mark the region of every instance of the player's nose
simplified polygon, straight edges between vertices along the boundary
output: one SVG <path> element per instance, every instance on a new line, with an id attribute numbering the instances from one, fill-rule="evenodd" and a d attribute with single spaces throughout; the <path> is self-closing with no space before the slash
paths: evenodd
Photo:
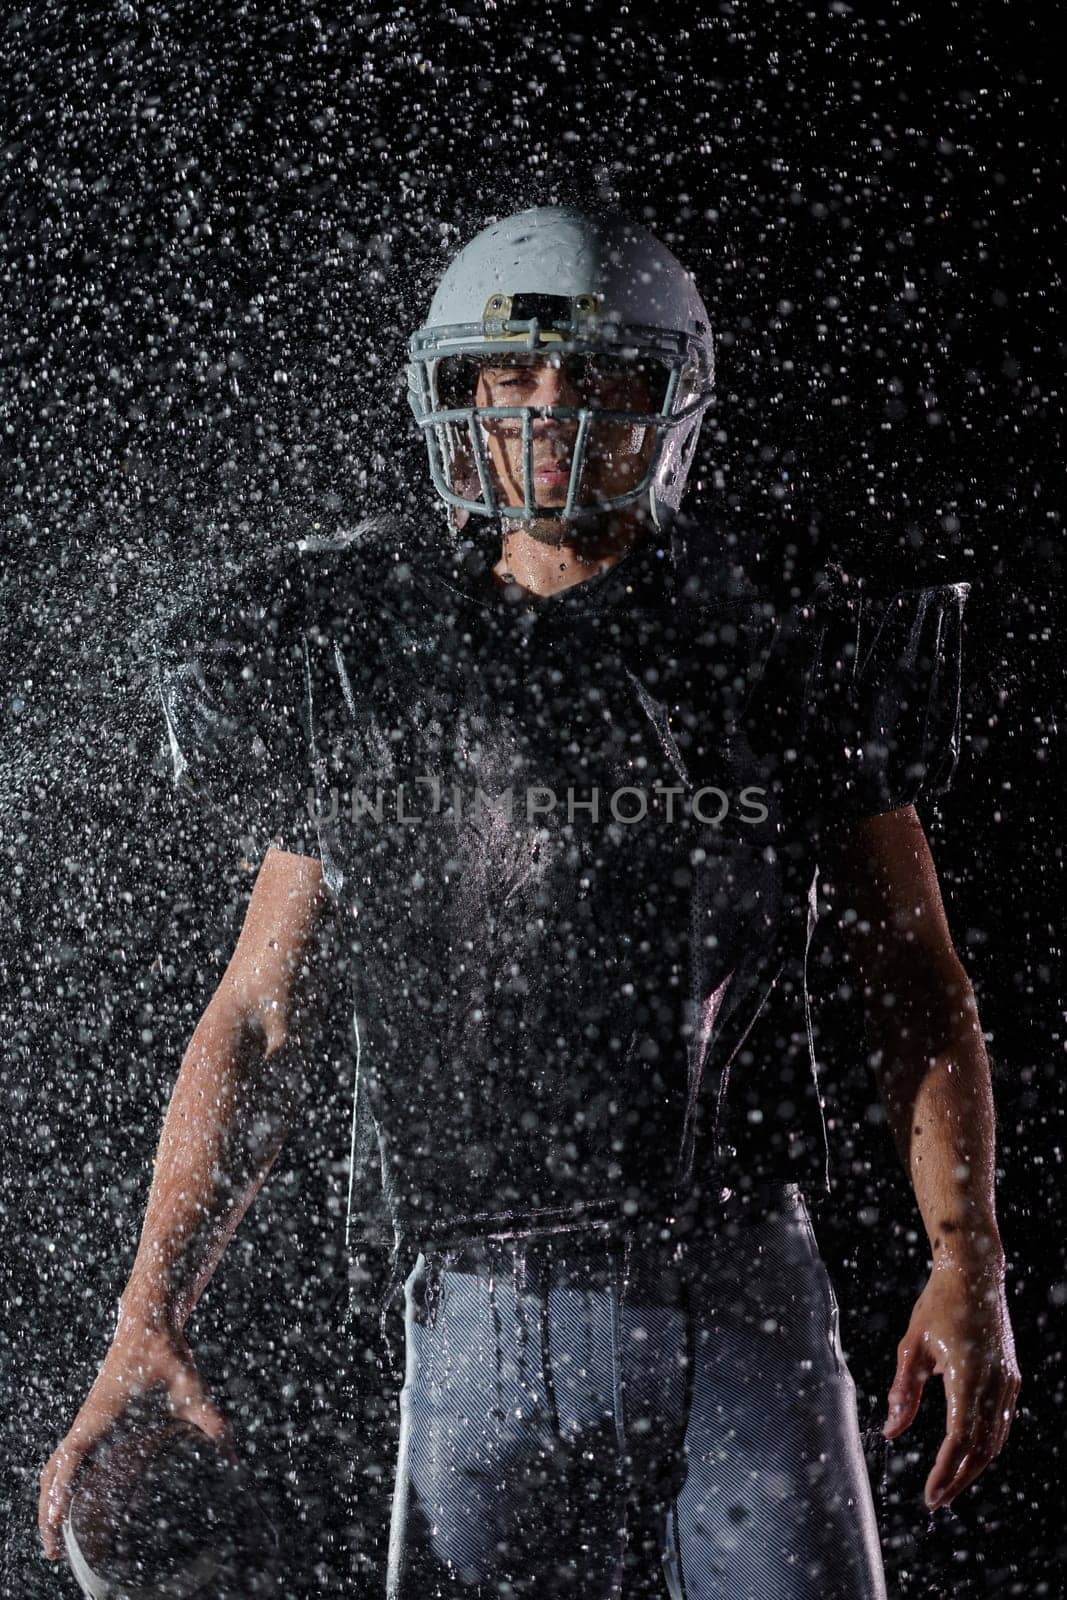
<path id="1" fill-rule="evenodd" d="M 576 406 L 581 403 L 577 387 L 570 373 L 564 365 L 547 361 L 538 371 L 538 383 L 532 403 L 538 406 Z"/>

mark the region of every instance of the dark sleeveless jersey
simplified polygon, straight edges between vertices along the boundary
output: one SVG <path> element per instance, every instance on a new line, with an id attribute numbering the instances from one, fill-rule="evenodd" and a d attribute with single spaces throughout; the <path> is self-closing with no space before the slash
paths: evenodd
<path id="1" fill-rule="evenodd" d="M 410 1239 L 674 1212 L 732 1172 L 724 1131 L 729 1085 L 746 1072 L 795 1086 L 815 1074 L 806 972 L 820 856 L 849 820 L 893 809 L 949 782 L 958 754 L 961 616 L 968 585 L 947 584 L 874 597 L 834 572 L 801 605 L 777 605 L 707 530 L 681 520 L 666 544 L 654 535 L 608 571 L 549 598 L 502 589 L 491 573 L 492 550 L 388 521 L 270 552 L 236 575 L 216 600 L 171 626 L 156 672 L 177 780 L 217 804 L 220 825 L 260 852 L 269 840 L 319 857 L 342 930 L 356 1041 L 352 1219 L 365 1238 L 389 1225 Z M 781 1171 L 799 1175 L 788 1136 L 779 1150 Z"/>

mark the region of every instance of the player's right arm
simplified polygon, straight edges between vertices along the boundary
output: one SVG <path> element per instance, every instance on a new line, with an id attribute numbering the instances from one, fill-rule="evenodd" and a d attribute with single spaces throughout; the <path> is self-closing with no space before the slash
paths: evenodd
<path id="1" fill-rule="evenodd" d="M 260 867 L 235 952 L 189 1043 L 171 1096 L 159 1144 L 140 1242 L 108 1354 L 66 1438 L 52 1455 L 42 1472 L 38 1518 L 46 1555 L 53 1560 L 63 1554 L 59 1534 L 80 1464 L 135 1395 L 162 1386 L 172 1411 L 233 1450 L 231 1429 L 198 1373 L 183 1329 L 228 1243 L 279 1153 L 297 1110 L 305 1080 L 304 1038 L 314 1017 L 320 944 L 315 936 L 327 898 L 317 859 L 271 848 Z"/>

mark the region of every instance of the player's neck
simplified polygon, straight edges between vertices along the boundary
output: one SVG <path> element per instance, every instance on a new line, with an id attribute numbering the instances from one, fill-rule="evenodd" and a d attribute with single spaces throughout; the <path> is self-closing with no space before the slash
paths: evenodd
<path id="1" fill-rule="evenodd" d="M 649 534 L 648 521 L 619 514 L 594 529 L 581 531 L 553 522 L 520 526 L 505 530 L 500 557 L 492 570 L 500 582 L 513 582 L 534 595 L 547 596 L 574 586 L 610 569 Z"/>

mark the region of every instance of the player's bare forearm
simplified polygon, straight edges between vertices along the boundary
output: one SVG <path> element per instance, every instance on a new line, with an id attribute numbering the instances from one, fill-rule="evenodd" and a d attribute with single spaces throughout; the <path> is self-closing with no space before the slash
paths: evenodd
<path id="1" fill-rule="evenodd" d="M 122 1301 L 121 1318 L 164 1321 L 182 1327 L 211 1277 L 227 1245 L 281 1149 L 293 1117 L 293 1040 L 269 1044 L 259 1018 L 221 1001 L 208 1006 L 185 1054 L 162 1130 L 139 1248 Z"/>
<path id="2" fill-rule="evenodd" d="M 914 1188 L 935 1261 L 969 1255 L 993 1265 L 1002 1254 L 994 1210 L 994 1110 L 988 1061 L 972 985 L 952 942 L 935 869 L 922 826 L 913 806 L 858 821 L 840 832 L 826 862 L 830 893 L 835 900 L 854 980 L 862 998 L 868 1051 L 900 1157 Z"/>
<path id="3" fill-rule="evenodd" d="M 122 1302 L 121 1320 L 162 1320 L 182 1328 L 281 1148 L 307 1081 L 304 1068 L 320 1018 L 319 995 L 331 950 L 320 921 L 324 903 L 321 868 L 317 860 L 272 848 L 260 868 L 234 955 L 189 1044 L 171 1099 L 159 1145 L 140 1246 Z"/>
<path id="4" fill-rule="evenodd" d="M 866 1011 L 867 1038 L 877 1082 L 902 1163 L 910 1179 L 930 1243 L 934 1264 L 950 1260 L 995 1271 L 1003 1268 L 1003 1252 L 996 1217 L 994 1182 L 995 1119 L 989 1065 L 973 990 L 965 970 L 959 962 L 943 961 L 936 969 L 911 970 L 902 962 L 889 989 L 868 996 Z"/>

